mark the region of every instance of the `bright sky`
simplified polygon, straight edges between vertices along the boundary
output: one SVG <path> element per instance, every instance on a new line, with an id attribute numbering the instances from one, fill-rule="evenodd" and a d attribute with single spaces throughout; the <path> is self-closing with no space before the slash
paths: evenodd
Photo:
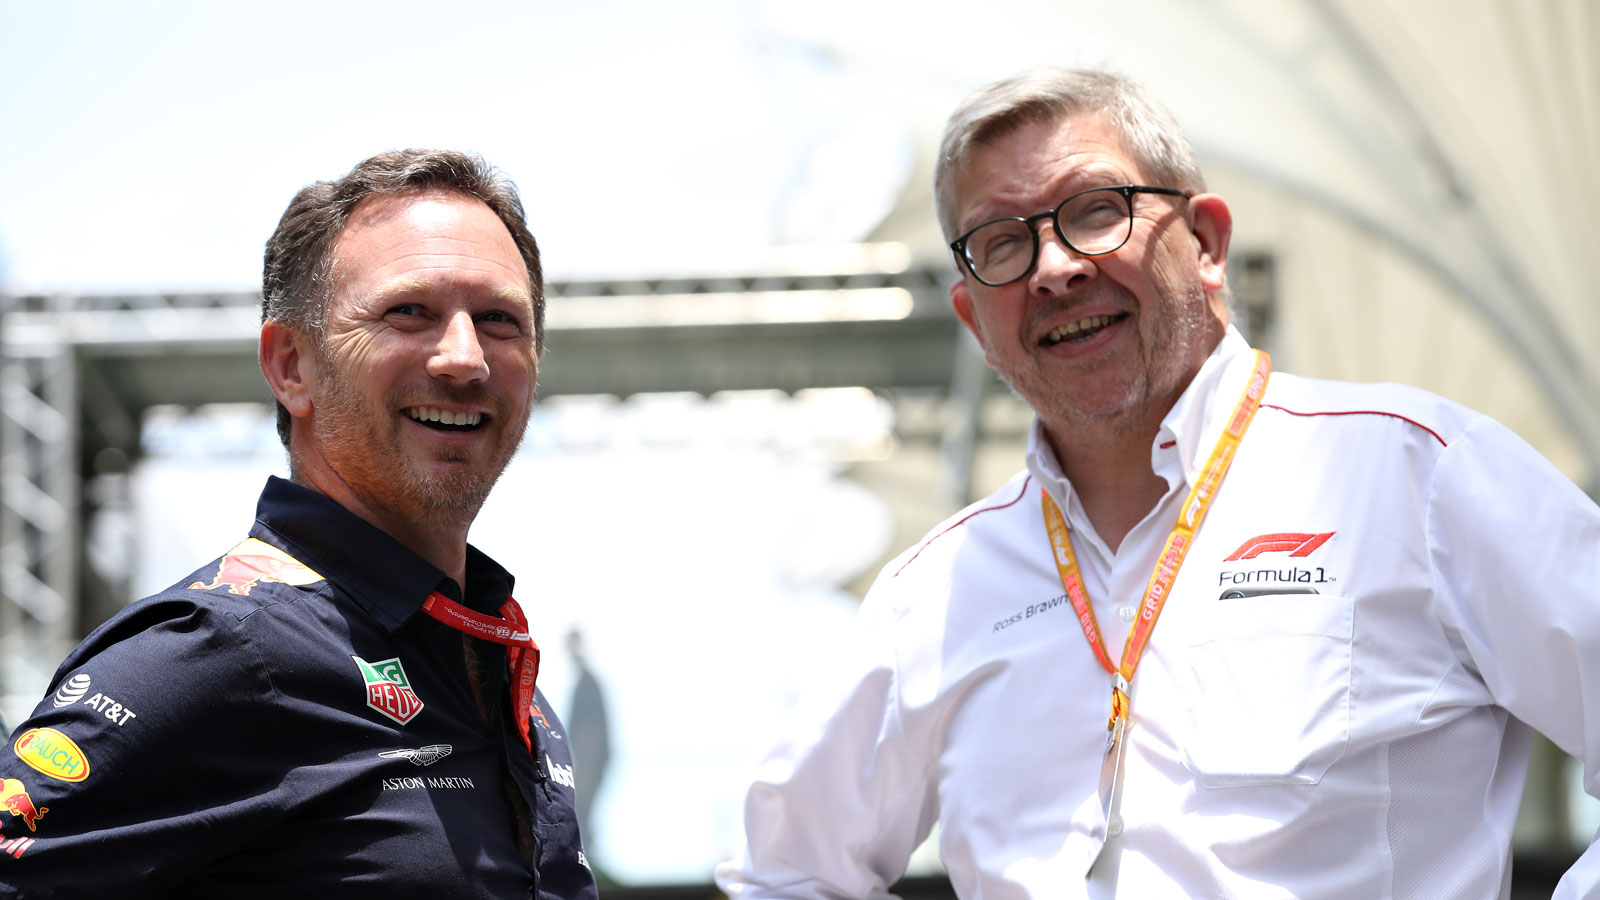
<path id="1" fill-rule="evenodd" d="M 372 152 L 412 145 L 477 151 L 516 180 L 554 277 L 679 269 L 740 269 L 741 258 L 772 242 L 849 241 L 862 236 L 897 194 L 910 163 L 911 145 L 895 115 L 872 115 L 854 78 L 785 28 L 781 4 L 733 0 L 498 3 L 450 7 L 410 0 L 375 5 L 295 1 L 258 4 L 76 2 L 53 4 L 0 0 L 0 256 L 10 265 L 0 282 L 14 291 L 251 289 L 259 285 L 261 246 L 293 192 L 309 181 L 335 177 Z"/>

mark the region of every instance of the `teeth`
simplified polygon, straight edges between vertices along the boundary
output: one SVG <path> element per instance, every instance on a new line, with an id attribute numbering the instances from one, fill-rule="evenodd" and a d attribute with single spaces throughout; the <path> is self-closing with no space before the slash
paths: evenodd
<path id="1" fill-rule="evenodd" d="M 477 426 L 481 419 L 481 414 L 476 412 L 463 412 L 457 413 L 430 407 L 414 407 L 406 410 L 407 414 L 414 419 L 423 422 L 437 422 L 441 424 L 456 426 Z"/>
<path id="2" fill-rule="evenodd" d="M 1065 324 L 1054 329 L 1047 337 L 1050 342 L 1055 343 L 1062 341 L 1081 331 L 1097 330 L 1111 323 L 1112 317 L 1104 315 L 1087 317 L 1075 322 Z"/>

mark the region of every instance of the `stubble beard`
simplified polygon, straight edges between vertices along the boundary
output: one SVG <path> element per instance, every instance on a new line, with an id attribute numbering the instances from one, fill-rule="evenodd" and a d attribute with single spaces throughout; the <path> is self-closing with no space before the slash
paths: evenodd
<path id="1" fill-rule="evenodd" d="M 1165 416 L 1195 373 L 1182 370 L 1191 348 L 1206 341 L 1211 322 L 1206 294 L 1199 286 L 1189 286 L 1181 300 L 1163 299 L 1159 324 L 1166 323 L 1147 343 L 1141 334 L 1135 352 L 1149 355 L 1126 369 L 1120 381 L 1101 388 L 1095 397 L 1084 397 L 1045 379 L 1037 366 L 1016 374 L 995 370 L 1007 387 L 1038 413 L 1053 430 L 1065 428 L 1071 442 L 1087 441 L 1106 446 L 1118 445 L 1129 437 L 1140 436 Z"/>
<path id="2" fill-rule="evenodd" d="M 336 360 L 325 360 L 321 368 L 325 378 L 317 402 L 318 413 L 314 433 L 326 459 L 345 461 L 340 476 L 354 487 L 358 484 L 368 486 L 362 499 L 413 517 L 436 517 L 467 527 L 473 521 L 522 439 L 522 430 L 495 451 L 495 458 L 487 465 L 473 465 L 469 451 L 446 451 L 433 459 L 448 464 L 439 471 L 428 471 L 402 446 L 401 432 L 387 416 L 387 410 L 396 406 L 386 403 L 379 408 L 346 377 Z"/>

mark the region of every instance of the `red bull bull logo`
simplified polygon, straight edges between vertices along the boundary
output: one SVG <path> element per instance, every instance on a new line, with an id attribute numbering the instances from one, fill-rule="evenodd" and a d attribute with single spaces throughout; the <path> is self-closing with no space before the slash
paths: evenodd
<path id="1" fill-rule="evenodd" d="M 362 674 L 367 688 L 367 706 L 404 725 L 410 722 L 423 708 L 424 704 L 409 685 L 408 679 L 398 658 L 369 663 L 359 657 L 352 657 Z"/>
<path id="2" fill-rule="evenodd" d="M 247 597 L 258 583 L 275 582 L 296 585 L 304 585 L 323 580 L 321 576 L 281 550 L 258 539 L 250 538 L 236 546 L 219 562 L 217 573 L 210 582 L 194 582 L 187 587 L 193 590 L 214 590 L 226 587 L 229 593 Z"/>
<path id="3" fill-rule="evenodd" d="M 529 707 L 530 721 L 536 723 L 553 739 L 560 740 L 561 736 L 555 729 L 537 702 L 532 702 Z"/>
<path id="4" fill-rule="evenodd" d="M 33 728 L 20 735 L 13 746 L 15 754 L 34 769 L 50 777 L 67 782 L 80 782 L 89 776 L 90 768 L 88 759 L 81 749 L 66 735 L 52 728 Z"/>
<path id="5" fill-rule="evenodd" d="M 20 780 L 7 778 L 0 781 L 0 808 L 9 812 L 13 816 L 20 816 L 30 831 L 37 831 L 37 821 L 49 812 L 49 807 L 39 808 L 35 806 L 24 785 Z M 20 849 L 16 853 L 20 857 Z"/>

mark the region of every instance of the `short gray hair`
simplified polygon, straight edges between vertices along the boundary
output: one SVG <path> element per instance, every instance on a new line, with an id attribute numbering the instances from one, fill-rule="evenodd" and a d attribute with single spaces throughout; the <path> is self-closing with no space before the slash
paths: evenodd
<path id="1" fill-rule="evenodd" d="M 1104 116 L 1122 137 L 1135 160 L 1159 186 L 1172 187 L 1191 193 L 1202 193 L 1206 186 L 1190 145 L 1176 119 L 1140 85 L 1123 76 L 1102 71 L 1059 67 L 1036 67 L 984 87 L 969 95 L 948 118 L 935 167 L 935 203 L 939 223 L 947 242 L 956 238 L 955 184 L 976 152 L 1026 124 L 1057 122 L 1083 114 Z"/>

